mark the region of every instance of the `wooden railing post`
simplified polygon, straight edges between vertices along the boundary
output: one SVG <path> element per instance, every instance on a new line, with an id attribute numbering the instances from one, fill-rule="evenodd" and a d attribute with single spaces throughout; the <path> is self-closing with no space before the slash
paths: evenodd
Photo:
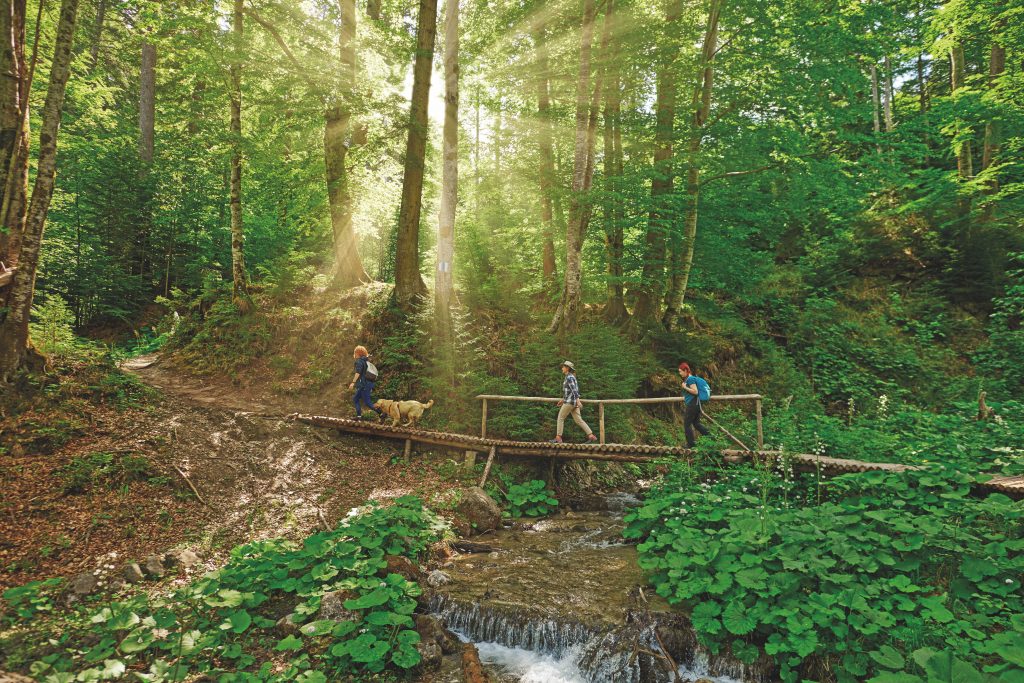
<path id="1" fill-rule="evenodd" d="M 481 431 L 481 438 L 486 438 L 487 428 L 487 417 L 488 405 L 487 398 L 482 398 L 482 408 Z"/>
<path id="2" fill-rule="evenodd" d="M 598 402 L 599 412 L 599 443 L 603 445 L 605 442 L 605 408 L 603 402 Z"/>
<path id="3" fill-rule="evenodd" d="M 762 414 L 762 401 L 759 397 L 755 402 L 757 431 L 757 443 L 759 451 L 764 449 L 763 425 Z"/>

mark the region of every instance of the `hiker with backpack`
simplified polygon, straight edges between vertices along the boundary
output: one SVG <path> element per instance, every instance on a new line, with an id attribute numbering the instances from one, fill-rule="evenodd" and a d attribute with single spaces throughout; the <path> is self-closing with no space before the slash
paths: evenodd
<path id="1" fill-rule="evenodd" d="M 684 431 L 688 448 L 694 448 L 696 441 L 695 430 L 705 437 L 711 432 L 700 420 L 702 412 L 701 406 L 702 402 L 710 400 L 711 390 L 706 380 L 695 375 L 688 362 L 684 361 L 679 364 L 678 372 L 683 379 L 682 387 L 685 404 L 684 421 Z"/>
<path id="2" fill-rule="evenodd" d="M 355 393 L 353 398 L 356 414 L 356 419 L 362 419 L 362 404 L 377 413 L 378 419 L 382 419 L 383 413 L 375 407 L 372 392 L 375 383 L 378 378 L 378 372 L 376 366 L 371 362 L 367 349 L 361 345 L 357 345 L 353 353 L 355 374 L 352 381 L 349 385 L 350 390 L 355 388 Z"/>
<path id="3" fill-rule="evenodd" d="M 580 399 L 579 388 L 574 365 L 571 361 L 564 361 L 561 367 L 564 376 L 563 383 L 563 397 L 557 404 L 559 410 L 557 418 L 557 429 L 555 439 L 550 443 L 563 443 L 562 437 L 565 418 L 571 414 L 574 421 L 587 435 L 588 441 L 596 441 L 597 437 L 581 416 L 582 401 Z"/>

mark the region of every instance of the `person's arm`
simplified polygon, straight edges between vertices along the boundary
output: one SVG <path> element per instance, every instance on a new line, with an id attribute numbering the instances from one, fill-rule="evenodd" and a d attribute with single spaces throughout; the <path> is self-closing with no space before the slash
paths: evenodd
<path id="1" fill-rule="evenodd" d="M 698 388 L 695 382 L 692 384 L 686 384 L 684 380 L 684 384 L 682 386 L 683 390 L 693 395 L 698 395 Z"/>
<path id="2" fill-rule="evenodd" d="M 365 370 L 365 366 L 361 366 L 361 365 L 358 359 L 355 363 L 355 373 L 351 382 L 348 389 L 353 389 L 356 383 L 360 378 L 362 374 Z"/>

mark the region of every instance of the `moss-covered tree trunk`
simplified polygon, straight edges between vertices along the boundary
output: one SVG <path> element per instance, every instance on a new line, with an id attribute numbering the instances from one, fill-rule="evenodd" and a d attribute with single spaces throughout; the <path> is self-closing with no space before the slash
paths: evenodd
<path id="1" fill-rule="evenodd" d="M 554 165 L 553 138 L 550 101 L 550 73 L 549 52 L 545 15 L 545 10 L 542 6 L 537 12 L 532 25 L 532 29 L 536 53 L 536 79 L 538 120 L 537 137 L 539 156 L 539 182 L 543 247 L 542 256 L 543 277 L 545 282 L 553 282 L 557 276 L 554 241 L 553 207 Z"/>
<path id="2" fill-rule="evenodd" d="M 713 88 L 713 60 L 717 53 L 719 20 L 724 0 L 711 0 L 701 54 L 699 82 L 695 88 L 691 106 L 692 116 L 687 158 L 687 180 L 686 191 L 688 203 L 681 250 L 674 250 L 670 268 L 671 278 L 662 322 L 669 331 L 674 328 L 685 297 L 693 262 L 697 231 L 700 182 L 700 162 L 701 140 L 711 107 Z"/>
<path id="3" fill-rule="evenodd" d="M 624 216 L 621 182 L 623 171 L 621 143 L 621 84 L 618 43 L 618 26 L 614 0 L 608 0 L 605 17 L 604 39 L 602 43 L 606 73 L 604 77 L 604 161 L 605 189 L 604 223 L 605 231 L 607 285 L 608 297 L 604 313 L 605 320 L 618 326 L 628 319 L 629 315 L 625 305 L 623 264 L 624 246 L 623 224 Z"/>
<path id="4" fill-rule="evenodd" d="M 244 256 L 244 229 L 242 207 L 242 136 L 241 113 L 242 42 L 243 34 L 243 0 L 234 0 L 232 31 L 234 39 L 233 48 L 233 59 L 230 68 L 230 128 L 232 151 L 230 166 L 230 206 L 233 300 L 241 310 L 248 311 L 251 306 L 248 291 L 248 280 Z"/>
<path id="5" fill-rule="evenodd" d="M 447 347 L 453 336 L 451 310 L 453 287 L 454 235 L 458 190 L 458 162 L 459 58 L 459 0 L 446 0 L 445 9 L 444 61 L 445 79 L 445 116 L 443 128 L 443 159 L 441 200 L 438 221 L 437 264 L 435 274 L 435 321 L 440 339 Z"/>
<path id="6" fill-rule="evenodd" d="M 577 329 L 582 295 L 582 244 L 589 212 L 585 204 L 584 194 L 589 188 L 589 178 L 593 168 L 592 155 L 591 115 L 592 111 L 591 80 L 591 57 L 594 23 L 596 12 L 593 0 L 583 0 L 583 15 L 581 29 L 580 55 L 577 79 L 574 156 L 574 162 L 569 211 L 566 232 L 566 262 L 562 297 L 549 328 L 552 333 L 556 331 L 563 340 Z"/>
<path id="7" fill-rule="evenodd" d="M 0 0 L 0 38 L 3 42 L 0 58 L 0 261 L 11 267 L 17 260 L 27 207 L 28 157 L 29 140 L 27 99 L 29 74 L 25 51 L 26 23 L 26 5 L 24 0 Z"/>
<path id="8" fill-rule="evenodd" d="M 657 77 L 655 111 L 656 117 L 651 192 L 651 204 L 644 244 L 643 262 L 640 283 L 635 287 L 634 298 L 633 324 L 641 331 L 657 324 L 665 282 L 665 270 L 666 242 L 676 216 L 671 206 L 674 184 L 673 148 L 676 99 L 676 85 L 675 68 L 679 48 L 670 40 L 660 51 Z M 666 30 L 671 35 L 678 24 L 682 10 L 682 3 L 677 0 L 670 0 L 666 9 Z"/>
<path id="9" fill-rule="evenodd" d="M 47 215 L 54 188 L 56 169 L 57 139 L 72 56 L 72 46 L 79 0 L 62 0 L 54 43 L 54 51 L 46 97 L 42 111 L 37 171 L 21 244 L 17 270 L 9 288 L 6 316 L 0 324 L 0 379 L 7 382 L 17 370 L 24 365 L 29 355 L 28 323 L 33 297 L 36 274 Z"/>
<path id="10" fill-rule="evenodd" d="M 415 301 L 427 291 L 420 270 L 419 245 L 419 227 L 422 204 L 422 192 L 428 124 L 428 109 L 432 64 L 435 44 L 437 0 L 420 0 L 417 34 L 417 46 L 414 65 L 412 97 L 404 168 L 403 187 L 399 217 L 395 261 L 395 283 L 394 298 L 399 307 L 406 311 L 411 310 Z"/>

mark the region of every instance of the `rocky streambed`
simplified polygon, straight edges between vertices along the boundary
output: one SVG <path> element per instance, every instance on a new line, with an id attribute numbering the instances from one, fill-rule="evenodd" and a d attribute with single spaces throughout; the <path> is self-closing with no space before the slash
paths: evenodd
<path id="1" fill-rule="evenodd" d="M 769 680 L 767 674 L 734 660 L 711 657 L 697 644 L 686 619 L 648 588 L 637 564 L 635 548 L 622 540 L 622 510 L 636 500 L 620 494 L 599 501 L 602 510 L 572 511 L 531 523 L 522 523 L 473 539 L 492 548 L 489 552 L 456 555 L 443 569 L 449 580 L 437 589 L 429 609 L 463 640 L 477 644 L 481 660 L 493 680 L 503 683 L 660 683 L 664 681 L 731 683 L 758 683 Z M 462 678 L 454 671 L 433 680 L 454 683 Z"/>

